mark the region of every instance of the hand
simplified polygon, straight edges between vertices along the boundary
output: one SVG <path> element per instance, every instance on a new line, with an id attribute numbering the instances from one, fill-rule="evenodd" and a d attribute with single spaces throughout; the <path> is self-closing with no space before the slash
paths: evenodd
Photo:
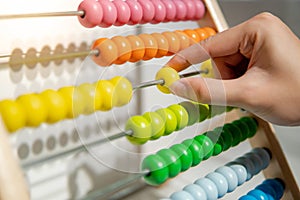
<path id="1" fill-rule="evenodd" d="M 218 105 L 222 105 L 237 106 L 245 109 L 272 123 L 283 125 L 300 125 L 300 41 L 286 25 L 278 18 L 268 13 L 262 13 L 243 23 L 207 39 L 199 44 L 196 44 L 180 52 L 171 59 L 166 65 L 180 71 L 188 67 L 193 64 L 200 63 L 210 58 L 214 61 L 214 70 L 218 72 L 218 79 L 212 79 L 197 77 L 181 79 L 170 86 L 171 90 L 176 95 L 196 101 Z"/>

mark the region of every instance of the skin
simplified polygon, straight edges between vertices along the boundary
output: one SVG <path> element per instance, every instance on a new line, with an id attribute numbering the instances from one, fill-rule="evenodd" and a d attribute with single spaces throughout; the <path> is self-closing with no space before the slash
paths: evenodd
<path id="1" fill-rule="evenodd" d="M 175 82 L 170 86 L 172 93 L 185 98 L 204 103 L 208 103 L 216 105 L 222 105 L 237 106 L 249 111 L 266 120 L 279 125 L 300 125 L 300 91 L 300 66 L 299 62 L 300 52 L 300 41 L 292 31 L 278 18 L 269 13 L 261 13 L 247 21 L 207 39 L 180 52 L 173 57 L 166 65 L 180 71 L 194 64 L 200 63 L 210 58 L 214 61 L 214 69 L 218 75 L 215 79 L 196 77 L 182 79 Z"/>

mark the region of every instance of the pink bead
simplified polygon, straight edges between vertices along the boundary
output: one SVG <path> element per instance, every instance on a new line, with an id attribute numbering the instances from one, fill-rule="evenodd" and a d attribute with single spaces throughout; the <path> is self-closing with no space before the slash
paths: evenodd
<path id="1" fill-rule="evenodd" d="M 114 0 L 113 3 L 115 6 L 117 10 L 117 20 L 115 24 L 116 26 L 120 26 L 128 23 L 130 19 L 131 13 L 130 9 L 128 5 L 128 4 L 121 0 Z"/>
<path id="2" fill-rule="evenodd" d="M 174 0 L 174 1 L 176 8 L 176 20 L 185 20 L 186 18 L 187 12 L 187 8 L 185 4 L 186 3 L 184 3 L 180 0 Z"/>
<path id="3" fill-rule="evenodd" d="M 155 10 L 155 14 L 154 19 L 153 18 L 154 23 L 158 23 L 164 21 L 166 17 L 166 8 L 164 4 L 164 3 L 159 0 L 152 0 L 152 2 L 154 6 Z"/>
<path id="4" fill-rule="evenodd" d="M 195 1 L 193 0 L 182 0 L 186 5 L 187 9 L 187 13 L 186 18 L 187 20 L 191 20 L 195 18 L 196 12 Z"/>
<path id="5" fill-rule="evenodd" d="M 111 1 L 107 0 L 99 0 L 101 1 L 97 1 L 101 4 L 103 11 L 103 18 L 102 23 L 99 24 L 99 26 L 103 27 L 107 27 L 111 26 L 116 22 L 117 18 L 117 10 L 113 3 Z"/>
<path id="6" fill-rule="evenodd" d="M 166 15 L 165 22 L 171 21 L 175 21 L 176 17 L 176 7 L 173 1 L 174 0 L 161 0 L 161 2 L 165 5 L 166 9 Z"/>
<path id="7" fill-rule="evenodd" d="M 143 11 L 143 14 L 142 23 L 147 23 L 151 22 L 154 18 L 155 13 L 155 9 L 153 3 L 149 0 L 138 0 L 138 1 L 142 7 Z"/>
<path id="8" fill-rule="evenodd" d="M 135 0 L 127 0 L 126 2 L 128 5 L 131 11 L 131 14 L 129 24 L 133 25 L 136 24 L 140 23 L 143 17 L 143 10 L 140 4 Z"/>
<path id="9" fill-rule="evenodd" d="M 78 19 L 81 24 L 85 27 L 90 28 L 94 27 L 101 23 L 103 18 L 103 11 L 101 5 L 98 4 L 97 0 L 83 0 L 78 7 L 78 11 L 84 11 L 84 16 L 78 16 Z"/>
<path id="10" fill-rule="evenodd" d="M 203 18 L 203 17 L 205 13 L 205 7 L 202 1 L 198 0 L 193 0 L 195 4 L 196 11 L 195 20 L 199 20 L 199 19 Z"/>

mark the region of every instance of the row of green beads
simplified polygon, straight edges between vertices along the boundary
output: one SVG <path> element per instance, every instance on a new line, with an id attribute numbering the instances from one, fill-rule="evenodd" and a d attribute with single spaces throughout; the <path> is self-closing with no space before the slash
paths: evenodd
<path id="1" fill-rule="evenodd" d="M 229 124 L 225 124 L 224 127 L 218 127 L 213 130 L 197 136 L 192 139 L 187 139 L 180 144 L 176 144 L 167 149 L 163 149 L 157 152 L 156 154 L 147 156 L 142 163 L 142 170 L 149 170 L 149 173 L 144 178 L 147 183 L 151 185 L 160 185 L 168 179 L 177 176 L 181 172 L 185 171 L 191 167 L 199 164 L 202 160 L 206 160 L 212 156 L 219 155 L 223 151 L 225 151 L 232 147 L 237 145 L 244 140 L 251 137 L 256 133 L 258 125 L 254 118 L 248 117 L 244 117 Z"/>

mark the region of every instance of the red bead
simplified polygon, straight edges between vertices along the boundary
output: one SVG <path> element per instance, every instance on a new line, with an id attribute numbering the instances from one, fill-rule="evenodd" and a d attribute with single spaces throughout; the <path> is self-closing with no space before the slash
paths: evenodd
<path id="1" fill-rule="evenodd" d="M 161 2 L 165 5 L 166 9 L 166 15 L 165 22 L 171 21 L 175 21 L 176 17 L 176 13 L 177 13 L 175 4 L 174 4 L 173 0 L 161 0 Z"/>
<path id="2" fill-rule="evenodd" d="M 155 14 L 155 9 L 153 3 L 149 0 L 138 0 L 138 1 L 142 7 L 143 11 L 143 14 L 142 23 L 147 23 L 151 22 L 154 18 Z"/>
<path id="3" fill-rule="evenodd" d="M 167 13 L 166 12 L 166 7 L 165 7 L 164 3 L 159 0 L 152 0 L 153 6 L 154 4 L 155 12 L 155 17 L 154 15 L 153 23 L 158 23 L 163 22 L 166 18 Z"/>
<path id="4" fill-rule="evenodd" d="M 185 20 L 187 15 L 187 8 L 185 4 L 186 3 L 184 3 L 180 0 L 174 0 L 174 1 L 176 8 L 176 20 Z"/>
<path id="5" fill-rule="evenodd" d="M 201 17 L 202 19 L 205 13 L 205 7 L 202 1 L 198 0 L 193 0 L 195 5 L 196 10 L 196 14 L 194 19 L 197 20 L 201 19 Z"/>
<path id="6" fill-rule="evenodd" d="M 101 5 L 95 0 L 85 0 L 81 2 L 78 8 L 78 11 L 84 11 L 84 15 L 82 16 L 78 16 L 78 19 L 81 24 L 85 27 L 90 28 L 94 27 L 98 25 L 102 22 L 103 16 L 103 11 Z"/>
<path id="7" fill-rule="evenodd" d="M 104 27 L 109 27 L 113 25 L 116 22 L 117 18 L 117 10 L 115 6 L 111 1 L 107 0 L 100 0 L 102 1 L 97 1 L 101 4 L 103 11 L 103 18 L 102 23 L 99 24 L 99 26 Z"/>
<path id="8" fill-rule="evenodd" d="M 113 3 L 115 6 L 117 10 L 117 19 L 114 25 L 119 26 L 126 24 L 129 22 L 131 14 L 131 12 L 130 8 L 127 3 L 121 0 L 114 0 Z"/>
<path id="9" fill-rule="evenodd" d="M 136 24 L 140 23 L 143 17 L 143 10 L 141 5 L 135 0 L 127 0 L 126 2 L 128 5 L 131 11 L 131 14 L 129 24 L 133 25 Z"/>
<path id="10" fill-rule="evenodd" d="M 186 5 L 187 9 L 187 13 L 186 18 L 188 20 L 193 20 L 195 17 L 196 13 L 196 9 L 195 5 L 196 6 L 194 2 L 194 0 L 182 0 Z"/>

